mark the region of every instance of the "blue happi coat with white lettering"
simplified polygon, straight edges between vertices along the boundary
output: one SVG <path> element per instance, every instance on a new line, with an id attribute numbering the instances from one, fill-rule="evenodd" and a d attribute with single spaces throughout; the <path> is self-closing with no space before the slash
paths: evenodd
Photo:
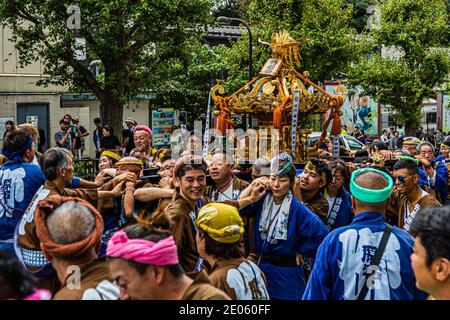
<path id="1" fill-rule="evenodd" d="M 419 163 L 418 171 L 419 173 L 419 184 L 422 188 L 427 187 L 433 189 L 436 193 L 436 197 L 442 204 L 446 204 L 447 194 L 448 190 L 447 189 L 448 171 L 446 165 L 440 159 L 436 159 L 431 162 L 431 164 L 435 171 L 435 175 L 434 184 L 431 180 L 427 175 L 421 163 Z"/>
<path id="2" fill-rule="evenodd" d="M 318 247 L 329 231 L 319 217 L 302 204 L 294 197 L 291 202 L 287 227 L 287 240 L 279 240 L 274 243 L 268 243 L 263 240 L 259 227 L 264 200 L 269 195 L 266 195 L 258 201 L 240 210 L 241 215 L 249 217 L 255 217 L 254 234 L 254 245 L 257 256 L 261 255 L 272 255 L 284 257 L 289 257 L 295 261 L 297 253 L 310 257 L 314 257 Z M 259 266 L 266 276 L 268 293 L 271 299 L 294 300 L 300 300 L 303 294 L 306 285 L 302 266 L 290 267 L 281 266 L 262 261 Z"/>
<path id="3" fill-rule="evenodd" d="M 415 278 L 410 261 L 414 240 L 408 233 L 396 227 L 393 228 L 380 263 L 378 273 L 366 280 L 367 272 L 373 273 L 376 268 L 371 263 L 379 244 L 386 226 L 384 217 L 380 214 L 375 212 L 359 213 L 350 225 L 331 231 L 319 247 L 312 273 L 303 297 L 304 300 L 356 300 L 363 285 L 370 281 L 370 287 L 365 297 L 366 300 L 402 300 L 425 299 L 427 295 L 415 287 Z"/>
<path id="4" fill-rule="evenodd" d="M 327 218 L 327 225 L 331 231 L 336 228 L 350 224 L 354 216 L 351 201 L 351 194 L 345 190 L 344 186 L 341 187 L 333 203 L 330 207 L 329 212 Z"/>
<path id="5" fill-rule="evenodd" d="M 45 178 L 39 166 L 23 162 L 7 161 L 4 165 L 0 166 L 0 249 L 5 249 L 14 254 L 13 243 L 14 231 L 24 212 L 27 208 L 36 192 L 45 182 Z"/>

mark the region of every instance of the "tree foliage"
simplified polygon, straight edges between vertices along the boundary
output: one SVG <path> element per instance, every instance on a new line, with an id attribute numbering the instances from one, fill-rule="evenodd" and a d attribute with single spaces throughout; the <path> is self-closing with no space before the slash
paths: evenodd
<path id="1" fill-rule="evenodd" d="M 346 0 L 346 3 L 353 6 L 353 15 L 351 26 L 356 29 L 358 33 L 360 33 L 367 30 L 367 23 L 369 15 L 368 10 L 369 6 L 377 4 L 378 0 Z"/>
<path id="2" fill-rule="evenodd" d="M 236 0 L 215 0 L 212 8 L 211 11 L 213 17 L 216 18 L 220 16 L 223 16 L 237 18 L 239 17 L 239 10 L 238 5 Z"/>
<path id="3" fill-rule="evenodd" d="M 66 85 L 73 89 L 93 92 L 101 102 L 103 114 L 104 120 L 116 129 L 121 128 L 123 108 L 125 102 L 136 97 L 140 93 L 147 92 L 152 89 L 151 74 L 156 73 L 162 64 L 175 57 L 180 51 L 179 47 L 201 27 L 209 22 L 211 5 L 211 0 L 157 0 L 153 1 L 139 0 L 124 1 L 108 0 L 0 0 L 0 20 L 3 25 L 9 27 L 13 33 L 12 39 L 18 51 L 21 65 L 26 65 L 41 57 L 44 65 L 44 73 L 51 76 L 40 82 L 44 85 L 51 83 L 61 85 Z M 76 32 L 69 30 L 66 23 L 71 13 L 67 13 L 68 5 L 77 5 L 81 11 L 81 28 Z M 88 61 L 79 61 L 74 58 L 75 49 L 79 49 L 74 39 L 77 34 L 87 40 L 86 52 Z M 88 67 L 88 62 L 101 59 L 103 76 L 99 79 L 95 78 Z"/>
<path id="4" fill-rule="evenodd" d="M 443 84 L 450 71 L 450 57 L 447 49 L 449 32 L 448 19 L 444 0 L 386 0 L 381 5 L 381 27 L 371 32 L 372 39 L 371 46 L 376 49 L 372 55 L 363 57 L 349 73 L 349 82 L 362 86 L 366 94 L 374 96 L 383 104 L 391 105 L 396 112 L 397 121 L 405 124 L 408 131 L 419 126 L 420 113 L 423 100 L 433 95 L 437 87 Z M 394 55 L 382 57 L 379 48 L 390 48 Z"/>
<path id="5" fill-rule="evenodd" d="M 259 71 L 270 56 L 271 52 L 268 46 L 262 43 L 257 39 L 270 43 L 272 34 L 285 29 L 289 31 L 292 37 L 298 41 L 308 41 L 299 49 L 303 59 L 301 71 L 308 70 L 313 80 L 318 81 L 330 80 L 335 77 L 339 77 L 347 71 L 349 65 L 354 61 L 364 52 L 363 39 L 351 25 L 353 17 L 352 6 L 346 4 L 344 0 L 281 0 L 277 1 L 261 0 L 247 2 L 241 1 L 240 6 L 246 5 L 247 9 L 246 16 L 253 32 L 254 41 L 253 50 L 253 67 L 255 71 Z M 247 63 L 248 59 L 247 49 L 248 43 L 248 36 L 245 32 L 243 39 L 233 44 L 232 48 L 220 49 L 220 56 L 228 76 L 227 85 L 230 90 L 236 89 L 248 81 L 247 77 L 248 67 Z"/>
<path id="6" fill-rule="evenodd" d="M 217 48 L 208 46 L 200 37 L 191 37 L 187 39 L 176 48 L 177 53 L 170 58 L 160 63 L 158 68 L 154 73 L 150 75 L 152 84 L 151 85 L 152 91 L 158 93 L 155 103 L 155 107 L 159 106 L 172 107 L 178 109 L 184 109 L 189 111 L 189 123 L 203 117 L 206 109 L 208 96 L 210 88 L 214 85 L 215 79 L 219 79 L 223 76 L 221 75 L 222 63 L 218 57 Z M 167 51 L 171 48 L 167 46 Z"/>

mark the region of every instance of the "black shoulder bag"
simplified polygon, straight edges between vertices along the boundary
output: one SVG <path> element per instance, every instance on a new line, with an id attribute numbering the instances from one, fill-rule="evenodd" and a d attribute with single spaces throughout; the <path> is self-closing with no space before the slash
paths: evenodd
<path id="1" fill-rule="evenodd" d="M 388 240 L 392 230 L 392 226 L 386 223 L 386 227 L 379 245 L 373 259 L 371 263 L 372 266 L 376 266 L 379 267 L 379 264 L 386 247 Z M 369 278 L 372 274 L 367 273 L 365 279 L 364 284 L 357 298 L 357 300 L 364 300 L 369 288 L 367 282 Z"/>

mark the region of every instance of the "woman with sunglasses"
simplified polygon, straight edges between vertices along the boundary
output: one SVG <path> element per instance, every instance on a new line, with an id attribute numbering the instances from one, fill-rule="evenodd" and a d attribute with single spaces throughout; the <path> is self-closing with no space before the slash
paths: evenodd
<path id="1" fill-rule="evenodd" d="M 386 213 L 386 218 L 392 220 L 392 218 L 396 219 L 397 226 L 407 231 L 409 231 L 410 224 L 419 211 L 424 208 L 430 206 L 440 206 L 440 203 L 431 195 L 422 189 L 419 185 L 418 160 L 414 158 L 403 156 L 398 156 L 398 160 L 394 166 L 393 171 L 393 177 L 395 180 L 393 193 L 391 195 L 388 202 Z"/>

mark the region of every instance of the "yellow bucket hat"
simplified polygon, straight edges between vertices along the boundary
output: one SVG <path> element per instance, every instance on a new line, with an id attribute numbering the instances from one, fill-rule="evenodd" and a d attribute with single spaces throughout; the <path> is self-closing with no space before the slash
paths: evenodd
<path id="1" fill-rule="evenodd" d="M 208 234 L 211 238 L 220 243 L 228 244 L 238 242 L 241 236 L 244 232 L 244 228 L 242 219 L 239 214 L 238 210 L 235 207 L 221 203 L 211 203 L 202 207 L 199 212 L 196 220 L 199 228 Z"/>

